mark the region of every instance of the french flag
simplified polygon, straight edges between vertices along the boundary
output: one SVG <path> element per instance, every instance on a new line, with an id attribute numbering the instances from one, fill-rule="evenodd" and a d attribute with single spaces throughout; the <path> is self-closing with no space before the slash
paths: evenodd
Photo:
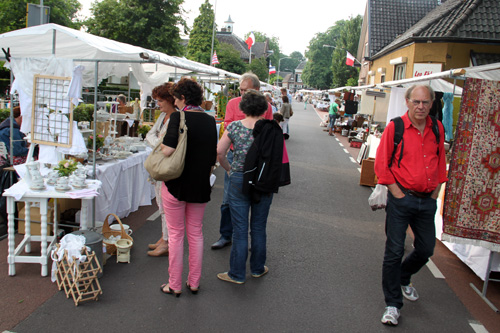
<path id="1" fill-rule="evenodd" d="M 273 67 L 270 61 L 269 68 L 269 74 L 273 74 L 276 73 L 276 70 L 274 65 Z"/>
<path id="2" fill-rule="evenodd" d="M 347 51 L 345 52 L 347 52 L 346 59 L 346 65 L 354 67 L 354 65 L 355 57 Z"/>
<path id="3" fill-rule="evenodd" d="M 252 31 L 245 42 L 248 46 L 248 49 L 251 49 L 252 45 L 255 44 L 255 36 L 253 32 Z"/>

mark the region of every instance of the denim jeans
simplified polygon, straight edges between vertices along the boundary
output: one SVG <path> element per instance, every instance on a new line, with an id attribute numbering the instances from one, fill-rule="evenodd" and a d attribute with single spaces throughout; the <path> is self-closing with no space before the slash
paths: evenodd
<path id="1" fill-rule="evenodd" d="M 231 219 L 231 215 L 229 205 L 228 193 L 229 191 L 229 176 L 225 172 L 224 181 L 224 185 L 223 200 L 222 204 L 220 208 L 221 212 L 220 227 L 220 233 L 221 237 L 227 240 L 231 240 L 232 236 L 233 230 Z M 227 154 L 227 159 L 230 165 L 233 161 L 233 151 L 229 150 Z"/>
<path id="2" fill-rule="evenodd" d="M 332 128 L 333 130 L 334 126 L 337 116 L 336 114 L 329 114 L 329 123 L 328 128 Z"/>
<path id="3" fill-rule="evenodd" d="M 387 306 L 394 306 L 400 309 L 403 305 L 403 298 L 401 289 L 401 285 L 408 285 L 411 280 L 411 276 L 417 272 L 427 263 L 429 258 L 433 255 L 435 244 L 435 227 L 434 220 L 437 206 L 435 199 L 429 198 L 420 198 L 407 194 L 403 198 L 397 199 L 388 191 L 388 201 L 386 209 L 386 234 L 387 238 L 384 257 L 382 282 L 385 299 Z M 405 239 L 408 226 L 409 224 L 414 234 L 414 250 L 403 260 Z"/>
<path id="4" fill-rule="evenodd" d="M 259 203 L 252 203 L 250 196 L 242 193 L 243 177 L 243 173 L 239 172 L 231 172 L 230 179 L 229 199 L 233 228 L 233 240 L 230 257 L 230 265 L 229 276 L 236 281 L 244 282 L 246 278 L 246 263 L 248 255 L 248 233 L 250 224 L 251 248 L 250 267 L 252 274 L 260 274 L 264 272 L 264 265 L 266 261 L 266 230 L 267 220 L 270 208 L 272 202 L 273 194 L 263 194 Z M 250 223 L 249 222 L 249 213 L 250 215 Z"/>

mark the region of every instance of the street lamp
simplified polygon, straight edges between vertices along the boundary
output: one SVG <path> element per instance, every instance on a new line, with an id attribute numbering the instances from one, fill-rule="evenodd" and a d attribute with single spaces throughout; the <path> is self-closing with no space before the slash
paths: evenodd
<path id="1" fill-rule="evenodd" d="M 279 88 L 279 79 L 280 67 L 280 63 L 282 59 L 292 58 L 290 57 L 282 57 L 284 58 L 280 58 L 278 64 L 278 70 L 277 79 L 276 83 L 277 81 L 277 85 Z"/>

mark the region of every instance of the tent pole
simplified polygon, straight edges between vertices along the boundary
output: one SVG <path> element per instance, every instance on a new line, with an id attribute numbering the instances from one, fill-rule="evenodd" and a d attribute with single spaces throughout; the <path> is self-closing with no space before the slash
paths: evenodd
<path id="1" fill-rule="evenodd" d="M 130 83 L 131 73 L 129 70 L 128 75 L 128 96 L 129 102 L 131 98 L 130 97 Z"/>
<path id="2" fill-rule="evenodd" d="M 96 179 L 96 141 L 97 115 L 97 101 L 98 97 L 97 93 L 98 85 L 98 61 L 95 61 L 95 68 L 94 103 L 94 115 L 93 120 L 94 118 L 93 135 L 94 138 L 93 143 L 93 179 Z M 95 204 L 96 197 L 93 197 L 92 210 L 92 228 L 95 228 L 96 206 L 96 202 Z"/>
<path id="3" fill-rule="evenodd" d="M 52 55 L 55 55 L 56 45 L 56 31 L 54 28 L 53 32 L 52 45 Z"/>

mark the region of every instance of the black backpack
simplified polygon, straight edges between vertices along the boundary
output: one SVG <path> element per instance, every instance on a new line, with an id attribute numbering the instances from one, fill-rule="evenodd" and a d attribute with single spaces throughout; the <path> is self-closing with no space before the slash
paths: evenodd
<path id="1" fill-rule="evenodd" d="M 404 144 L 403 136 L 404 132 L 404 123 L 401 117 L 397 117 L 390 120 L 395 124 L 394 141 L 394 146 L 391 159 L 389 164 L 389 168 L 391 167 L 393 162 L 398 145 L 401 143 L 401 148 L 400 155 L 398 161 L 398 168 L 400 167 L 400 163 L 403 156 Z M 439 155 L 439 151 L 440 135 L 439 129 L 438 122 L 436 118 L 430 115 L 432 122 L 432 130 L 435 135 L 438 146 L 437 154 Z"/>
<path id="2" fill-rule="evenodd" d="M 277 121 L 264 119 L 259 121 L 255 124 L 253 132 L 254 141 L 248 151 L 245 159 L 242 192 L 252 196 L 252 201 L 256 202 L 260 202 L 260 195 L 264 193 L 274 193 L 278 191 L 280 184 L 282 169 L 283 147 L 283 132 Z"/>

